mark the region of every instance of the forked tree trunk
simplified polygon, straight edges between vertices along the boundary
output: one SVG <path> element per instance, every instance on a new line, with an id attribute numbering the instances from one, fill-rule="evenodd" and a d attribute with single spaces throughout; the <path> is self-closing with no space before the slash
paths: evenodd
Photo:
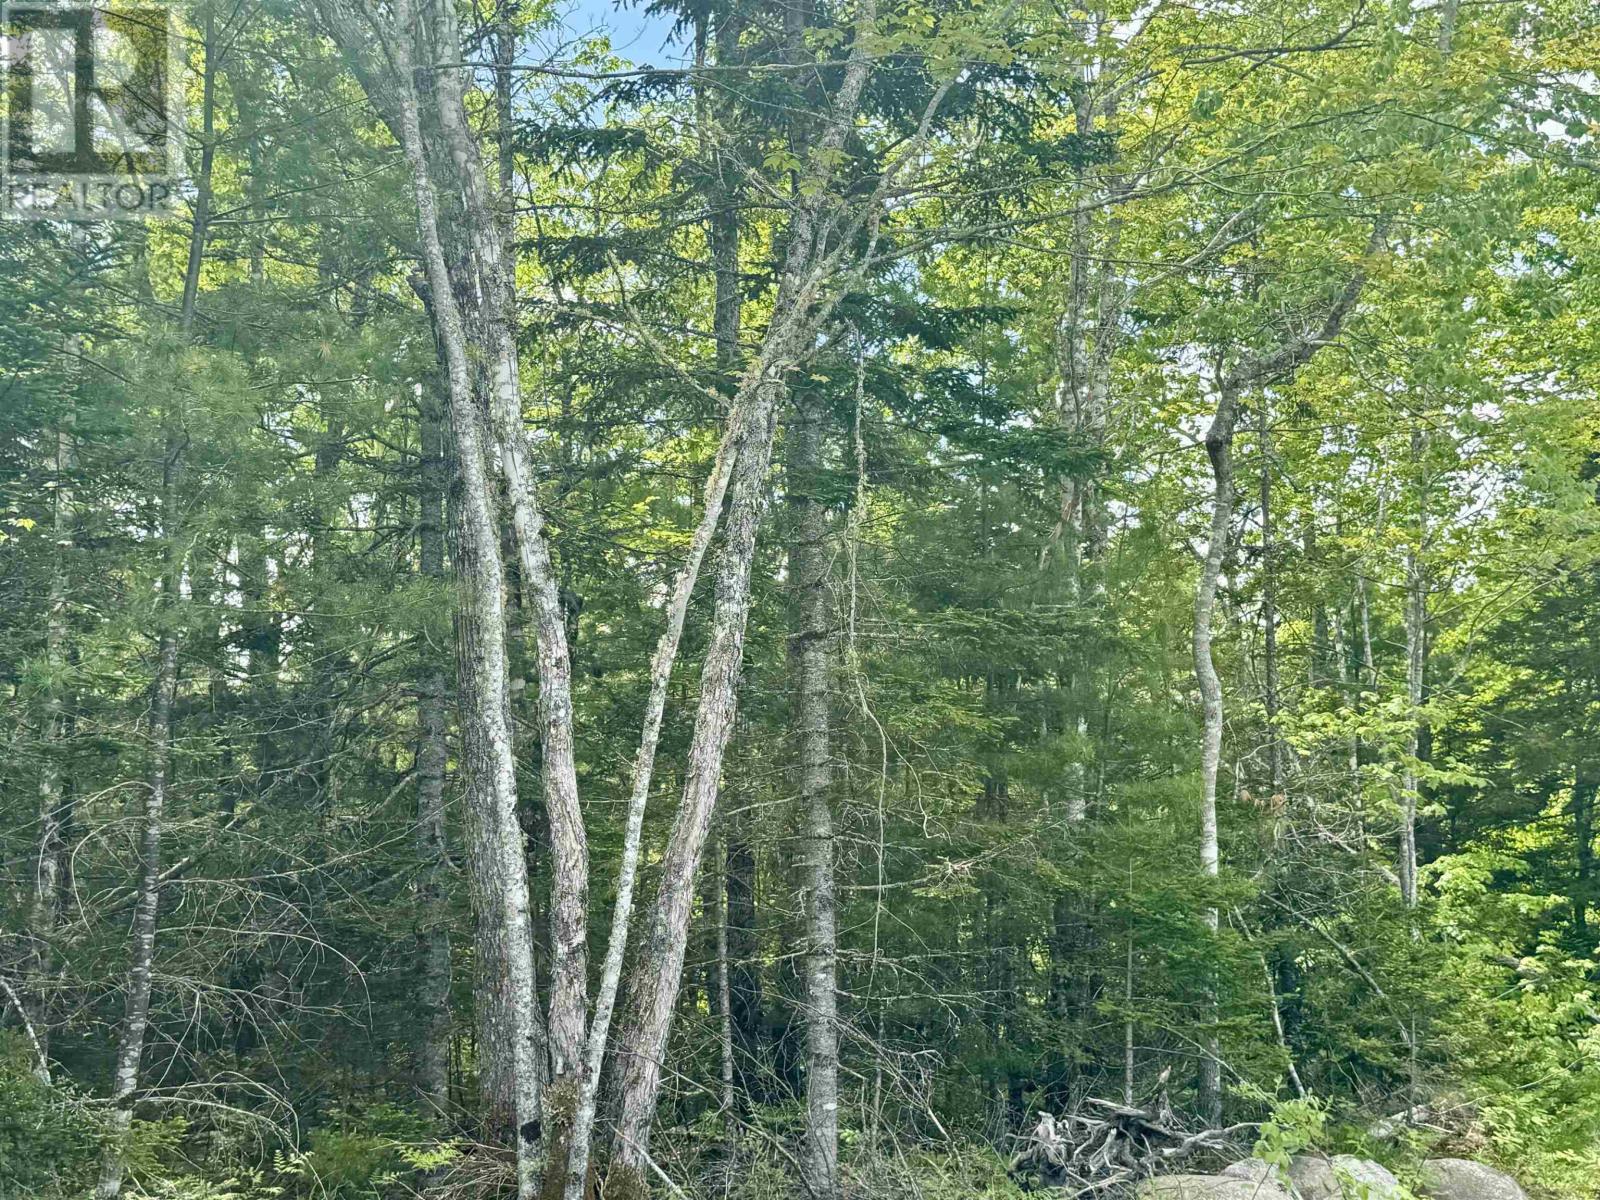
<path id="1" fill-rule="evenodd" d="M 454 509 L 457 526 L 457 576 L 460 599 L 457 653 L 471 869 L 479 953 L 493 959 L 501 974 L 484 1052 L 505 1056 L 514 1086 L 518 1196 L 525 1200 L 536 1193 L 538 1158 L 532 1134 L 539 1120 L 544 1067 L 533 975 L 526 868 L 518 819 L 505 638 L 504 572 L 465 330 L 440 241 L 436 195 L 424 151 L 408 35 L 419 27 L 410 0 L 401 0 L 398 27 L 403 33 L 390 44 L 398 76 L 395 88 L 401 137 L 415 194 L 419 238 L 446 370 L 461 496 Z"/>
<path id="2" fill-rule="evenodd" d="M 785 378 L 832 307 L 820 293 L 828 282 L 828 264 L 838 265 L 828 238 L 840 214 L 829 214 L 822 204 L 872 69 L 868 43 L 876 31 L 877 11 L 874 0 L 864 0 L 858 7 L 847 66 L 824 132 L 817 141 L 786 232 L 787 246 L 771 324 L 731 406 L 728 428 L 735 439 L 724 542 L 718 565 L 710 642 L 701 670 L 700 691 L 683 796 L 667 847 L 647 937 L 630 988 L 630 1020 L 618 1072 L 619 1111 L 608 1191 L 623 1200 L 647 1193 L 648 1140 L 661 1084 L 661 1073 L 681 976 L 695 882 L 721 780 L 722 764 L 736 708 L 736 690 L 750 600 L 750 578 L 771 456 L 777 406 L 785 390 Z M 873 212 L 896 175 L 887 171 L 862 212 Z M 566 1200 L 576 1200 L 583 1181 L 573 1164 L 569 1169 Z M 591 1033 L 589 1068 L 597 1074 L 602 1042 Z M 929 101 L 929 116 L 947 92 L 942 86 Z M 629 846 L 633 845 L 635 815 L 630 811 Z"/>
<path id="3" fill-rule="evenodd" d="M 682 800 L 662 864 L 660 885 L 630 996 L 630 1022 L 621 1066 L 620 1109 L 612 1169 L 618 1176 L 625 1198 L 644 1187 L 650 1133 L 686 945 L 693 888 L 721 778 L 721 767 L 736 706 L 736 689 L 749 604 L 749 584 L 771 453 L 774 414 L 782 383 L 770 379 L 761 384 L 741 431 L 726 523 L 726 541 L 718 563 L 715 606 L 709 647 L 702 667 L 700 695 Z"/>
<path id="4" fill-rule="evenodd" d="M 1217 406 L 1204 441 L 1214 480 L 1214 496 L 1208 545 L 1196 591 L 1192 648 L 1203 708 L 1200 862 L 1204 874 L 1214 877 L 1219 874 L 1219 857 L 1216 794 L 1223 734 L 1223 692 L 1214 659 L 1212 627 L 1218 584 L 1226 551 L 1234 503 L 1233 436 L 1240 396 L 1246 388 L 1272 382 L 1295 372 L 1336 339 L 1365 287 L 1368 276 L 1364 267 L 1354 273 L 1328 309 L 1320 328 L 1283 343 L 1270 353 L 1247 356 L 1219 380 Z M 1214 1126 L 1220 1125 L 1222 1110 L 1221 1067 L 1218 1042 L 1213 1034 L 1205 1045 L 1199 1083 L 1199 1098 L 1203 1115 Z M 1374 253 L 1382 246 L 1388 223 L 1379 221 L 1368 240 L 1367 253 Z M 1211 931 L 1218 930 L 1218 912 L 1214 906 L 1206 908 L 1204 918 Z"/>
<path id="5" fill-rule="evenodd" d="M 545 1122 L 553 1137 L 570 1119 L 583 1057 L 588 1004 L 587 906 L 588 902 L 588 849 L 576 778 L 570 656 L 557 574 L 544 533 L 544 516 L 538 505 L 523 418 L 514 317 L 507 299 L 513 294 L 511 250 L 502 240 L 506 226 L 489 202 L 478 146 L 467 120 L 460 71 L 453 67 L 435 72 L 436 118 L 449 163 L 443 164 L 463 206 L 463 231 L 478 278 L 470 341 L 488 356 L 484 382 L 524 585 L 531 605 L 540 684 L 540 727 L 543 789 L 549 824 L 552 875 L 551 916 L 551 989 L 548 1028 L 551 1082 Z M 434 24 L 430 44 L 439 61 L 458 62 L 462 56 L 460 33 L 453 5 L 431 5 Z"/>

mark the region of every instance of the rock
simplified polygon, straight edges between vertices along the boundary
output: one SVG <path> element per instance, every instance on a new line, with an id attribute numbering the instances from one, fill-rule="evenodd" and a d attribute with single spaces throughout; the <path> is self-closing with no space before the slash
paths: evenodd
<path id="1" fill-rule="evenodd" d="M 1238 1161 L 1228 1165 L 1220 1173 L 1222 1177 L 1257 1183 L 1265 1181 L 1281 1187 L 1281 1183 L 1275 1166 L 1260 1159 L 1252 1158 Z"/>
<path id="2" fill-rule="evenodd" d="M 1347 1155 L 1338 1155 L 1330 1159 L 1319 1156 L 1301 1155 L 1291 1159 L 1289 1171 L 1291 1182 L 1303 1200 L 1396 1200 L 1400 1193 L 1400 1183 L 1387 1169 L 1375 1162 Z"/>
<path id="3" fill-rule="evenodd" d="M 1461 1159 L 1446 1158 L 1429 1160 L 1423 1164 L 1421 1175 L 1421 1194 L 1433 1200 L 1527 1200 L 1526 1193 L 1512 1177 L 1478 1162 Z"/>
<path id="4" fill-rule="evenodd" d="M 1236 1177 L 1183 1174 L 1158 1177 L 1143 1182 L 1136 1193 L 1136 1200 L 1293 1200 L 1290 1194 L 1271 1179 L 1249 1180 Z"/>

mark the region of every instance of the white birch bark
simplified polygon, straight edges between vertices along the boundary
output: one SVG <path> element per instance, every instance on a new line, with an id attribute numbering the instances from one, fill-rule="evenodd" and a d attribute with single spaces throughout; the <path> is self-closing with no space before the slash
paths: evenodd
<path id="1" fill-rule="evenodd" d="M 1232 444 L 1241 393 L 1247 388 L 1266 384 L 1291 375 L 1337 337 L 1366 284 L 1365 268 L 1354 274 L 1329 309 L 1319 329 L 1286 342 L 1269 353 L 1248 356 L 1219 380 L 1217 404 L 1204 442 L 1215 483 L 1209 537 L 1196 592 L 1192 648 L 1202 707 L 1200 866 L 1205 875 L 1217 877 L 1220 863 L 1216 800 L 1224 724 L 1223 689 L 1213 656 L 1213 619 L 1218 583 L 1226 550 L 1235 497 Z M 1221 1064 L 1217 1039 L 1213 1036 L 1207 1040 L 1202 1059 L 1199 1086 L 1201 1112 L 1213 1126 L 1220 1126 L 1222 1113 Z M 1381 245 L 1387 224 L 1379 222 L 1367 245 L 1369 255 Z M 1215 906 L 1206 908 L 1203 919 L 1214 933 L 1220 925 Z"/>
<path id="2" fill-rule="evenodd" d="M 1408 724 L 1401 788 L 1401 823 L 1398 871 L 1402 900 L 1407 908 L 1415 908 L 1418 901 L 1418 864 L 1416 834 L 1419 799 L 1419 760 L 1422 730 L 1420 712 L 1424 694 L 1425 676 L 1427 608 L 1426 575 L 1421 549 L 1412 546 L 1406 553 L 1406 581 L 1403 621 L 1405 633 L 1407 662 L 1406 676 Z"/>
<path id="3" fill-rule="evenodd" d="M 1212 622 L 1218 583 L 1230 528 L 1234 497 L 1234 484 L 1231 452 L 1233 431 L 1237 413 L 1237 392 L 1231 381 L 1224 381 L 1205 443 L 1214 481 L 1214 490 L 1209 538 L 1196 595 L 1192 646 L 1203 709 L 1201 768 L 1201 815 L 1200 862 L 1203 873 L 1214 878 L 1220 873 L 1216 799 L 1224 720 L 1222 685 L 1212 654 Z M 1212 1127 L 1220 1127 L 1222 1111 L 1220 1047 L 1214 1034 L 1206 1042 L 1202 1058 L 1199 1087 L 1201 1114 Z M 1203 912 L 1206 925 L 1215 935 L 1219 926 L 1219 914 L 1214 904 Z"/>

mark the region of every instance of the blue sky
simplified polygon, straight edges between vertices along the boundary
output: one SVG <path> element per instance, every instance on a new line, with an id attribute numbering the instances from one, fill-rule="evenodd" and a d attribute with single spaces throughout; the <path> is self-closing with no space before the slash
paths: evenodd
<path id="1" fill-rule="evenodd" d="M 647 16 L 643 11 L 650 0 L 635 0 L 620 4 L 612 0 L 570 0 L 563 22 L 572 34 L 600 31 L 609 32 L 614 52 L 639 64 L 662 65 L 680 58 L 683 50 L 668 45 L 671 20 L 658 16 Z"/>

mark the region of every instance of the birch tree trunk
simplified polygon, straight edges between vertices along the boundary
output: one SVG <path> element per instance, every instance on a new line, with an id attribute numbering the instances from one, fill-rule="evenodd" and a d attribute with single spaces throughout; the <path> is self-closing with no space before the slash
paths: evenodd
<path id="1" fill-rule="evenodd" d="M 114 1200 L 120 1193 L 126 1166 L 127 1142 L 139 1080 L 139 1068 L 147 1029 L 160 888 L 162 844 L 171 755 L 171 714 L 177 675 L 177 637 L 174 630 L 161 633 L 151 712 L 151 766 L 144 808 L 140 853 L 140 884 L 131 929 L 132 953 L 125 989 L 125 1007 L 113 1066 L 112 1105 L 107 1137 L 95 1193 L 97 1200 Z M 176 530 L 169 527 L 169 566 L 164 583 L 173 585 L 162 606 L 166 620 L 173 617 L 181 552 L 177 549 Z M 167 473 L 175 477 L 177 465 L 173 462 Z"/>
<path id="2" fill-rule="evenodd" d="M 1398 872 L 1403 902 L 1407 908 L 1415 908 L 1418 900 L 1417 880 L 1418 870 L 1416 831 L 1420 787 L 1418 767 L 1422 738 L 1421 709 L 1425 679 L 1425 647 L 1427 614 L 1426 575 L 1420 550 L 1412 548 L 1406 554 L 1406 587 L 1404 614 L 1407 662 L 1407 703 L 1410 716 L 1406 741 L 1406 757 L 1401 786 L 1401 827 Z"/>
<path id="3" fill-rule="evenodd" d="M 1407 549 L 1405 559 L 1405 590 L 1403 620 L 1406 643 L 1406 684 L 1408 727 L 1401 790 L 1401 823 L 1398 873 L 1403 902 L 1407 908 L 1416 908 L 1418 898 L 1416 825 L 1420 797 L 1419 765 L 1423 751 L 1424 725 L 1420 710 L 1424 699 L 1427 644 L 1427 573 L 1425 557 L 1428 526 L 1427 486 L 1425 480 L 1419 480 L 1418 493 L 1417 538 Z M 1425 473 L 1426 434 L 1418 427 L 1411 435 L 1411 457 L 1414 469 Z"/>
<path id="4" fill-rule="evenodd" d="M 1223 693 L 1213 654 L 1213 620 L 1218 584 L 1227 547 L 1235 497 L 1232 446 L 1240 396 L 1247 387 L 1269 383 L 1292 374 L 1337 338 L 1367 283 L 1365 267 L 1356 270 L 1328 309 L 1320 327 L 1283 343 L 1269 353 L 1247 356 L 1219 380 L 1217 405 L 1204 441 L 1215 485 L 1208 545 L 1196 591 L 1192 645 L 1195 670 L 1203 706 L 1200 863 L 1203 873 L 1214 878 L 1220 872 L 1216 796 L 1224 723 Z M 1221 1125 L 1221 1065 L 1218 1042 L 1214 1036 L 1207 1040 L 1200 1073 L 1199 1097 L 1203 1115 L 1214 1125 Z M 1381 219 L 1374 227 L 1366 249 L 1369 255 L 1381 247 L 1388 225 Z M 1204 912 L 1205 923 L 1215 932 L 1219 926 L 1218 911 L 1213 905 Z"/>
<path id="5" fill-rule="evenodd" d="M 1261 553 L 1263 648 L 1263 700 L 1265 716 L 1269 779 L 1271 794 L 1274 798 L 1285 796 L 1283 748 L 1278 729 L 1280 686 L 1277 646 L 1277 624 L 1276 581 L 1272 517 L 1271 427 L 1267 402 L 1264 398 L 1259 406 L 1258 427 L 1260 462 L 1259 494 L 1262 549 Z"/>
<path id="6" fill-rule="evenodd" d="M 1204 442 L 1215 482 L 1209 538 L 1196 595 L 1192 648 L 1203 708 L 1201 771 L 1201 824 L 1200 857 L 1202 872 L 1214 878 L 1220 873 L 1216 800 L 1224 717 L 1221 681 L 1214 662 L 1212 626 L 1218 583 L 1230 528 L 1234 498 L 1232 441 L 1237 412 L 1237 391 L 1225 380 Z M 1202 1115 L 1214 1128 L 1222 1125 L 1221 1068 L 1218 1041 L 1213 1034 L 1206 1043 L 1201 1064 L 1199 1093 Z M 1219 912 L 1214 905 L 1205 909 L 1204 921 L 1213 934 L 1219 929 Z"/>
<path id="7" fill-rule="evenodd" d="M 798 760 L 798 792 L 804 835 L 802 853 L 807 944 L 805 969 L 806 1119 L 801 1158 L 804 1183 L 812 1200 L 827 1200 L 838 1195 L 838 1068 L 836 892 L 835 888 L 829 716 L 831 640 L 825 510 L 817 494 L 822 463 L 824 404 L 809 391 L 802 397 L 788 436 L 787 484 L 795 521 L 789 556 L 789 578 L 794 591 L 790 653 L 794 674 L 793 730 Z"/>

